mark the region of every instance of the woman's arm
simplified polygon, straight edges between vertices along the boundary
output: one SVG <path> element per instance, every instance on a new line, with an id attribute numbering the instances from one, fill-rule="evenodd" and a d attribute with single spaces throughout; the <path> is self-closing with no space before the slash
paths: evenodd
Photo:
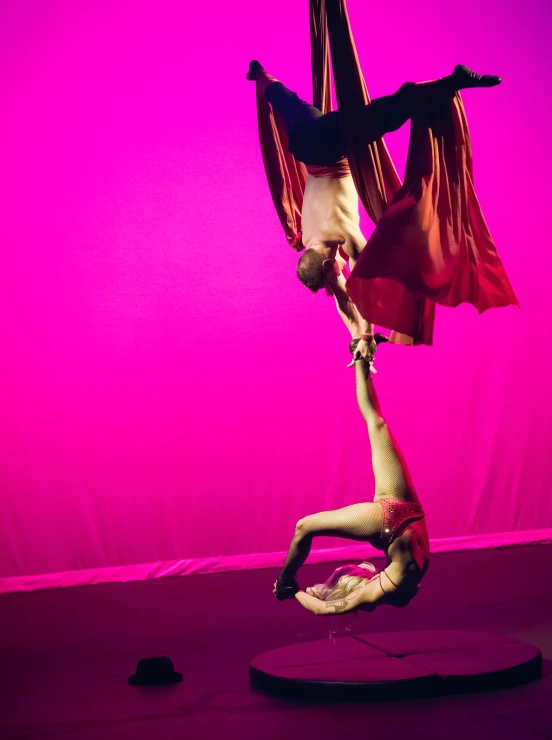
<path id="1" fill-rule="evenodd" d="M 307 594 L 303 591 L 297 592 L 295 596 L 301 605 L 316 615 L 327 616 L 348 612 L 358 607 L 360 603 L 358 596 L 360 590 L 352 593 L 344 599 L 335 601 L 323 601 Z"/>
<path id="2" fill-rule="evenodd" d="M 363 608 L 370 610 L 382 603 L 386 595 L 380 585 L 379 580 L 381 576 L 379 574 L 361 588 L 354 591 L 343 599 L 332 601 L 324 601 L 309 595 L 303 591 L 299 591 L 294 597 L 307 609 L 317 615 L 330 616 L 336 614 L 346 613 L 358 608 Z"/>

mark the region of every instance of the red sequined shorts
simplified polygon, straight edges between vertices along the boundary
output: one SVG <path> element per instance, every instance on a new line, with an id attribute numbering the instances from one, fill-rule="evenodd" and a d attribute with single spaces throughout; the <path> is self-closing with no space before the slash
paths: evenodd
<path id="1" fill-rule="evenodd" d="M 391 544 L 401 533 L 409 523 L 420 519 L 425 516 L 422 506 L 418 503 L 406 501 L 402 501 L 391 498 L 377 500 L 383 510 L 383 520 L 381 534 L 381 540 L 382 548 L 386 551 Z"/>

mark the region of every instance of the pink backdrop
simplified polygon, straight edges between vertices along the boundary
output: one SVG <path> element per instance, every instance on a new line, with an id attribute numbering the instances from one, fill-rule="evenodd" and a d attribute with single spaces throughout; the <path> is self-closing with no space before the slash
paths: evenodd
<path id="1" fill-rule="evenodd" d="M 185 559 L 277 552 L 286 548 L 295 520 L 309 512 L 369 499 L 373 489 L 366 432 L 355 407 L 352 371 L 347 371 L 347 336 L 328 298 L 310 296 L 294 277 L 296 256 L 284 241 L 268 192 L 257 141 L 254 87 L 243 78 L 252 56 L 306 98 L 310 90 L 307 0 L 272 3 L 184 3 L 177 1 L 6 0 L 1 7 L 2 180 L 2 241 L 0 351 L 0 576 L 7 577 Z M 458 61 L 505 78 L 501 88 L 464 94 L 474 145 L 476 188 L 488 222 L 522 306 L 477 316 L 472 308 L 438 309 L 434 348 L 384 347 L 379 356 L 378 388 L 387 418 L 404 450 L 425 507 L 433 539 L 541 530 L 552 526 L 549 379 L 552 371 L 549 339 L 551 247 L 546 221 L 551 158 L 548 38 L 552 12 L 546 2 L 516 0 L 497 11 L 493 0 L 472 0 L 428 14 L 405 0 L 392 5 L 349 0 L 351 20 L 371 96 L 387 94 L 407 80 L 423 80 L 447 74 Z M 399 171 L 403 172 L 409 127 L 386 138 Z"/>

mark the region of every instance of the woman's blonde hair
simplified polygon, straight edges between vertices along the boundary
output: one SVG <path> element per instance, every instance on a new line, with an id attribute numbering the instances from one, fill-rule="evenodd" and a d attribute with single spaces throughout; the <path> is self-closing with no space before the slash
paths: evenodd
<path id="1" fill-rule="evenodd" d="M 355 565 L 343 566 L 335 570 L 331 577 L 322 585 L 316 588 L 318 598 L 324 601 L 340 600 L 346 598 L 350 593 L 363 586 L 376 574 L 376 569 L 371 563 L 365 562 L 357 566 Z"/>

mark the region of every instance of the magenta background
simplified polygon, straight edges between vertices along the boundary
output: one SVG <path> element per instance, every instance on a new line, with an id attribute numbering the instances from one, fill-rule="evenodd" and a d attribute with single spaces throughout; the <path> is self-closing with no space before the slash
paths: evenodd
<path id="1" fill-rule="evenodd" d="M 254 87 L 243 79 L 251 56 L 303 96 L 310 96 L 307 0 L 225 3 L 67 1 L 33 2 L 2 2 L 0 19 L 2 181 L 0 300 L 0 577 L 170 560 L 279 551 L 285 549 L 296 519 L 307 513 L 371 498 L 373 488 L 366 431 L 354 404 L 353 374 L 345 369 L 347 336 L 328 299 L 310 296 L 294 277 L 296 256 L 286 244 L 269 196 L 257 140 Z M 464 96 L 474 145 L 476 190 L 522 308 L 476 314 L 472 308 L 438 309 L 434 348 L 383 347 L 378 364 L 378 388 L 387 418 L 404 451 L 425 507 L 433 539 L 547 528 L 552 525 L 550 430 L 550 265 L 548 195 L 551 164 L 548 44 L 552 12 L 545 2 L 514 2 L 498 10 L 491 0 L 472 1 L 430 13 L 404 0 L 390 6 L 349 0 L 349 11 L 371 96 L 392 92 L 406 80 L 425 80 L 448 73 L 457 61 L 504 77 L 504 85 L 492 91 L 468 91 Z M 399 172 L 403 172 L 408 133 L 408 127 L 386 138 Z"/>

